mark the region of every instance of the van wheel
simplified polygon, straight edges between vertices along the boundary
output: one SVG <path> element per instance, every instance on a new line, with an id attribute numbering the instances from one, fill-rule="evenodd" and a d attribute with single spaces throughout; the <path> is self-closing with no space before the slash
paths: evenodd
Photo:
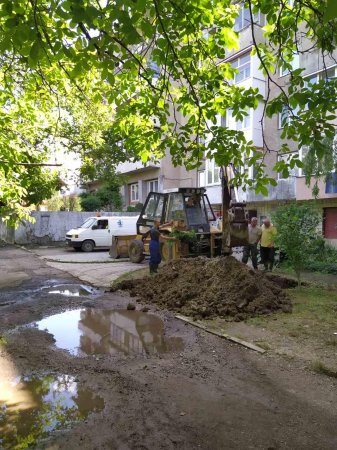
<path id="1" fill-rule="evenodd" d="M 81 248 L 83 252 L 92 252 L 95 246 L 94 242 L 90 240 L 86 240 L 82 243 Z"/>
<path id="2" fill-rule="evenodd" d="M 132 263 L 140 263 L 145 259 L 143 242 L 140 240 L 132 240 L 129 246 L 129 257 Z"/>

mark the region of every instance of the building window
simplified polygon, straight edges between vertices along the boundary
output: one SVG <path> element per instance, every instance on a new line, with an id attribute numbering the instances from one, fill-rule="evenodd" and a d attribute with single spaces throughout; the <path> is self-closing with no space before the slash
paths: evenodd
<path id="1" fill-rule="evenodd" d="M 226 119 L 226 126 L 231 129 L 238 130 L 243 130 L 249 128 L 250 128 L 251 122 L 251 109 L 248 109 L 246 117 L 245 115 L 242 121 L 238 121 L 234 118 L 232 114 L 232 110 L 227 110 Z"/>
<path id="2" fill-rule="evenodd" d="M 220 170 L 219 166 L 217 166 L 214 160 L 214 159 L 210 160 L 206 160 L 206 163 L 207 185 L 218 184 L 220 183 Z"/>
<path id="3" fill-rule="evenodd" d="M 248 115 L 244 116 L 243 120 L 241 121 L 237 121 L 236 124 L 236 129 L 239 130 L 243 130 L 249 128 L 250 128 L 250 109 L 248 112 Z"/>
<path id="4" fill-rule="evenodd" d="M 284 154 L 278 155 L 278 161 L 282 161 L 287 162 L 291 159 L 292 155 L 296 155 L 295 153 L 291 154 L 292 153 L 286 153 L 288 154 Z M 294 177 L 299 175 L 299 168 L 296 166 L 292 168 L 288 167 L 289 177 Z M 278 173 L 278 179 L 283 179 L 282 177 L 282 173 Z"/>
<path id="5" fill-rule="evenodd" d="M 251 21 L 250 12 L 248 8 L 244 8 L 244 7 L 243 3 L 242 5 L 241 3 L 239 11 L 239 15 L 236 17 L 234 26 L 234 30 L 238 32 L 246 27 L 251 25 Z M 255 14 L 253 14 L 253 23 L 256 24 L 260 24 L 260 14 L 259 12 Z"/>
<path id="6" fill-rule="evenodd" d="M 279 113 L 279 123 L 278 125 L 279 129 L 284 128 L 285 125 L 289 124 L 289 123 L 291 119 L 291 115 L 290 110 L 288 106 L 284 106 L 281 113 Z"/>
<path id="7" fill-rule="evenodd" d="M 329 194 L 333 193 L 337 193 L 337 173 L 335 172 L 331 172 L 333 173 L 328 174 L 326 178 L 326 180 L 325 193 Z"/>
<path id="8" fill-rule="evenodd" d="M 320 80 L 329 81 L 337 77 L 337 67 L 331 67 L 327 69 L 308 76 L 309 77 L 305 77 L 306 87 L 310 88 L 310 85 L 313 85 L 319 82 Z"/>
<path id="9" fill-rule="evenodd" d="M 306 87 L 310 89 L 310 85 L 311 86 L 318 83 L 319 81 L 319 73 L 312 75 L 308 77 L 306 77 L 305 82 Z"/>
<path id="10" fill-rule="evenodd" d="M 325 81 L 329 81 L 335 78 L 336 78 L 337 74 L 337 67 L 332 67 L 334 68 L 330 68 L 324 71 L 319 75 L 321 75 L 321 79 L 324 79 Z"/>
<path id="11" fill-rule="evenodd" d="M 250 77 L 250 68 L 251 64 L 250 59 L 250 55 L 251 54 L 247 53 L 236 59 L 231 62 L 232 67 L 238 70 L 239 72 L 234 74 L 234 79 L 235 83 L 238 83 Z"/>
<path id="12" fill-rule="evenodd" d="M 205 180 L 205 170 L 201 171 L 199 171 L 198 174 L 198 186 L 200 187 L 204 187 L 206 185 Z"/>
<path id="13" fill-rule="evenodd" d="M 299 68 L 299 54 L 297 53 L 296 52 L 293 56 L 293 60 L 289 62 L 289 63 L 291 67 L 291 71 L 295 70 Z M 287 67 L 280 67 L 280 75 L 281 77 L 289 74 L 290 73 L 290 69 Z"/>
<path id="14" fill-rule="evenodd" d="M 153 192 L 158 192 L 158 179 L 153 179 L 155 180 L 151 180 L 147 181 L 147 191 L 148 193 Z"/>
<path id="15" fill-rule="evenodd" d="M 138 183 L 134 183 L 129 185 L 130 200 L 131 204 L 133 202 L 138 202 L 139 200 L 139 196 Z"/>

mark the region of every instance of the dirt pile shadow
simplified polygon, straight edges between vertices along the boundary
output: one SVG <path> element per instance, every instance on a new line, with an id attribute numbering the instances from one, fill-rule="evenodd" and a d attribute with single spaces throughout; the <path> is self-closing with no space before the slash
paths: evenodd
<path id="1" fill-rule="evenodd" d="M 159 274 L 139 280 L 125 280 L 112 286 L 111 291 L 125 290 L 145 303 L 152 303 L 167 309 L 198 319 L 202 318 L 227 317 L 237 321 L 253 316 L 267 314 L 277 311 L 291 312 L 291 301 L 285 292 L 274 282 L 262 273 L 255 271 L 238 261 L 233 257 L 221 257 L 210 259 L 202 257 L 191 259 L 182 259 L 171 262 L 162 267 Z"/>

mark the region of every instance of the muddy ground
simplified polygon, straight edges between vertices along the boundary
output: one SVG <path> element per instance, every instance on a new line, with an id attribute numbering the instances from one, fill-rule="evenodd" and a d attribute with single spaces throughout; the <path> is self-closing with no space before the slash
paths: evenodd
<path id="1" fill-rule="evenodd" d="M 78 280 L 46 265 L 35 256 L 18 248 L 0 248 L 0 279 L 8 278 L 13 287 L 3 286 L 0 292 L 0 335 L 4 336 L 0 349 L 0 388 L 14 377 L 42 377 L 46 374 L 57 376 L 67 375 L 99 398 L 100 407 L 82 420 L 69 422 L 58 430 L 43 435 L 42 441 L 30 444 L 32 448 L 56 450 L 95 449 L 280 449 L 337 449 L 337 384 L 336 380 L 306 371 L 299 363 L 268 354 L 260 355 L 176 320 L 172 313 L 151 306 L 147 313 L 162 319 L 165 342 L 181 340 L 183 345 L 161 348 L 157 336 L 151 340 L 148 331 L 138 333 L 141 343 L 139 351 L 119 351 L 111 343 L 107 353 L 89 354 L 91 350 L 77 356 L 57 347 L 53 336 L 42 329 L 26 325 L 68 310 L 120 310 L 123 315 L 128 303 L 134 301 L 126 295 L 102 292 L 92 295 L 74 296 L 48 293 L 49 288 L 64 284 L 78 284 Z M 62 324 L 63 336 L 70 338 L 74 329 L 79 330 L 79 322 L 72 323 L 65 320 Z M 101 331 L 82 324 L 82 332 L 92 343 Z M 138 311 L 144 306 L 136 304 Z"/>
<path id="2" fill-rule="evenodd" d="M 257 315 L 268 315 L 276 311 L 291 312 L 291 302 L 285 291 L 281 289 L 275 279 L 282 282 L 286 281 L 279 277 L 269 278 L 262 272 L 254 270 L 240 262 L 232 256 L 212 258 L 200 257 L 172 261 L 163 266 L 158 274 L 138 280 L 134 279 L 126 280 L 113 284 L 111 291 L 125 290 L 142 301 L 147 303 L 151 302 L 159 306 L 197 319 L 225 317 L 235 321 L 240 321 Z"/>

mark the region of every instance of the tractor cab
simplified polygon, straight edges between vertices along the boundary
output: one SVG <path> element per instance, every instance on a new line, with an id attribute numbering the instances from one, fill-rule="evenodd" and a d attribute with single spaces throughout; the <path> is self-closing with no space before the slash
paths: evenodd
<path id="1" fill-rule="evenodd" d="M 193 230 L 198 233 L 210 232 L 210 226 L 209 222 L 215 220 L 214 213 L 210 204 L 204 188 L 179 188 L 177 192 L 163 193 L 150 192 L 145 203 L 137 222 L 137 233 L 143 235 L 153 226 L 154 220 L 160 220 L 160 224 L 169 224 L 177 229 L 189 231 Z"/>

